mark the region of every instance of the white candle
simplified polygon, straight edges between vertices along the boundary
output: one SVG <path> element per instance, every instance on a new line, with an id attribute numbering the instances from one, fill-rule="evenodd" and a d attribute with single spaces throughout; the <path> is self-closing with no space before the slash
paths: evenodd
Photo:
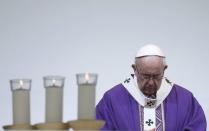
<path id="1" fill-rule="evenodd" d="M 29 90 L 22 90 L 21 89 L 13 91 L 13 123 L 16 124 L 30 124 L 30 101 Z"/>
<path id="2" fill-rule="evenodd" d="M 25 87 L 23 80 L 11 80 L 12 92 L 13 108 L 13 124 L 30 124 L 30 87 L 26 88 Z M 25 81 L 30 83 L 30 80 L 27 80 Z M 25 86 L 30 86 L 30 84 L 29 84 Z"/>
<path id="3" fill-rule="evenodd" d="M 82 84 L 84 85 L 80 85 L 78 91 L 79 92 L 78 97 L 78 119 L 95 119 L 95 108 L 94 110 L 95 106 L 95 87 L 91 85 L 85 84 L 86 85 Z"/>
<path id="4" fill-rule="evenodd" d="M 78 84 L 78 119 L 95 119 L 95 88 L 96 84 L 94 83 L 90 83 L 90 78 L 89 74 L 86 73 L 85 76 L 85 82 L 80 84 Z"/>
<path id="5" fill-rule="evenodd" d="M 63 116 L 63 91 L 64 81 L 64 77 L 58 76 L 48 76 L 44 77 L 44 85 L 46 89 L 45 108 L 45 121 L 46 123 L 57 122 L 62 122 Z"/>
<path id="6" fill-rule="evenodd" d="M 63 114 L 62 115 L 63 109 L 63 88 L 55 86 L 48 86 L 50 87 L 46 87 L 46 104 L 45 102 L 46 108 L 46 122 L 62 122 L 62 118 Z"/>

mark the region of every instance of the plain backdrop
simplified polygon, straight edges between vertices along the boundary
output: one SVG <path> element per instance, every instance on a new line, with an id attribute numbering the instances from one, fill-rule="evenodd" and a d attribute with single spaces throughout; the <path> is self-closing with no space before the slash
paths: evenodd
<path id="1" fill-rule="evenodd" d="M 9 80 L 16 78 L 27 78 L 32 79 L 31 100 L 31 124 L 44 122 L 45 113 L 45 90 L 43 86 L 43 76 L 48 75 L 60 75 L 66 77 L 64 93 L 63 121 L 73 120 L 77 118 L 77 94 L 76 73 L 89 72 L 98 73 L 98 83 L 96 89 L 96 103 L 98 103 L 105 91 L 124 80 L 126 76 L 133 72 L 131 66 L 134 60 L 134 55 L 141 46 L 147 43 L 153 43 L 161 47 L 167 58 L 168 68 L 165 75 L 172 81 L 184 87 L 192 92 L 204 109 L 207 119 L 209 119 L 209 81 L 208 77 L 209 71 L 209 0 L 0 0 L 0 126 L 12 124 L 12 99 Z"/>

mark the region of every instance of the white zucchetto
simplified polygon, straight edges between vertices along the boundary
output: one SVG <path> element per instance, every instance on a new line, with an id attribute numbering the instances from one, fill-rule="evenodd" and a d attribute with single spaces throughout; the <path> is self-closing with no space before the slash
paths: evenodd
<path id="1" fill-rule="evenodd" d="M 161 49 L 157 46 L 153 44 L 150 44 L 146 45 L 140 48 L 137 53 L 135 57 L 138 58 L 138 57 L 151 56 L 156 56 L 165 57 L 165 56 Z"/>

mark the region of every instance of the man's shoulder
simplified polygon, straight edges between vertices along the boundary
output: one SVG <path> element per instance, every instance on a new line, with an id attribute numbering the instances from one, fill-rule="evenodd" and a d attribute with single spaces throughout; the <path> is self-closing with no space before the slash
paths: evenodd
<path id="1" fill-rule="evenodd" d="M 116 85 L 104 93 L 103 98 L 102 96 L 102 100 L 104 103 L 114 105 L 114 107 L 118 107 L 122 105 L 125 105 L 123 106 L 130 104 L 130 101 L 134 101 L 133 97 L 131 96 L 127 90 L 123 85 L 124 84 L 119 84 L 117 85 Z"/>
<path id="2" fill-rule="evenodd" d="M 183 101 L 186 102 L 193 100 L 194 97 L 192 92 L 185 88 L 179 85 L 175 84 L 174 84 L 172 89 L 169 95 L 171 99 L 175 99 L 179 101 Z"/>
<path id="3" fill-rule="evenodd" d="M 192 92 L 187 89 L 184 87 L 177 84 L 175 84 L 174 83 L 173 88 L 172 90 L 176 92 L 177 94 L 188 95 L 192 95 Z"/>
<path id="4" fill-rule="evenodd" d="M 124 87 L 122 83 L 118 84 L 113 87 L 104 93 L 104 97 L 118 98 L 121 97 L 119 98 L 124 97 L 129 95 L 129 94 L 125 87 Z"/>
<path id="5" fill-rule="evenodd" d="M 126 90 L 123 85 L 124 84 L 120 83 L 116 85 L 112 87 L 112 88 L 105 92 L 105 94 L 110 94 L 108 95 L 115 94 L 113 95 L 120 93 L 118 94 L 125 92 L 123 91 L 127 91 Z"/>

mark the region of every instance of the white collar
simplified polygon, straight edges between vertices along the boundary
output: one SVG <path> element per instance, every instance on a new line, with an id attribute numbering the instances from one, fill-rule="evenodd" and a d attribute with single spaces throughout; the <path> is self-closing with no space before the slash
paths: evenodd
<path id="1" fill-rule="evenodd" d="M 147 99 L 151 99 L 149 98 L 147 98 L 141 91 L 140 89 L 139 91 L 137 80 L 135 76 L 134 75 L 134 79 L 132 76 L 129 76 L 122 84 L 140 105 L 145 106 L 146 104 Z M 166 79 L 168 78 L 163 78 L 162 81 L 161 86 L 157 92 L 156 103 L 155 107 L 157 107 L 163 102 L 170 92 L 172 88 L 173 84 L 173 83 L 170 82 Z"/>

